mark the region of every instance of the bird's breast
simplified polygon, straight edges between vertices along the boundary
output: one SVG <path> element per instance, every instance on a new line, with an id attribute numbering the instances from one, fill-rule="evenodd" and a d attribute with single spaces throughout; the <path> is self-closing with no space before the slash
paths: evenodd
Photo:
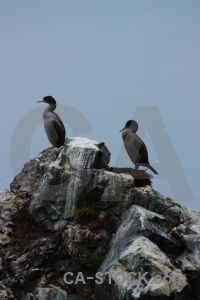
<path id="1" fill-rule="evenodd" d="M 124 145 L 127 152 L 132 162 L 135 163 L 140 161 L 140 150 L 141 144 L 138 139 L 136 134 L 131 132 L 126 132 L 123 137 Z"/>
<path id="2" fill-rule="evenodd" d="M 46 119 L 44 122 L 44 127 L 50 143 L 55 147 L 56 147 L 58 136 L 54 126 L 53 118 L 52 120 L 50 119 Z"/>

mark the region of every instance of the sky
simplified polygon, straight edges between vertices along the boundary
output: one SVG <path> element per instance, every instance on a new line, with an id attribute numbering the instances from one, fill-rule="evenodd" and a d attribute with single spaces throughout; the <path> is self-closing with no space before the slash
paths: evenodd
<path id="1" fill-rule="evenodd" d="M 50 145 L 44 131 L 42 115 L 45 105 L 37 102 L 47 95 L 52 95 L 57 101 L 57 112 L 65 123 L 68 137 L 79 136 L 105 142 L 111 154 L 110 166 L 134 167 L 124 149 L 120 131 L 129 119 L 135 119 L 139 125 L 138 135 L 144 140 L 148 150 L 150 162 L 160 174 L 153 177 L 153 188 L 183 205 L 200 210 L 199 188 L 200 174 L 198 157 L 200 150 L 199 128 L 200 90 L 200 2 L 196 0 L 60 0 L 13 1 L 9 0 L 0 0 L 0 95 L 1 99 L 0 122 L 1 151 L 0 168 L 0 189 L 8 189 L 15 175 L 20 172 L 24 164 L 38 155 L 42 150 Z"/>

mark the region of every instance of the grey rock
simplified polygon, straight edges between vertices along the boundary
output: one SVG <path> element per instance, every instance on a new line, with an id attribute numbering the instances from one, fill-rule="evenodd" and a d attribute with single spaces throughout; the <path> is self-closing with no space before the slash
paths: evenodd
<path id="1" fill-rule="evenodd" d="M 67 221 L 63 220 L 57 220 L 59 221 L 55 222 L 54 227 L 55 230 L 61 230 L 65 228 L 67 223 Z"/>
<path id="2" fill-rule="evenodd" d="M 106 252 L 109 240 L 109 236 L 105 233 L 103 232 L 97 233 L 93 233 L 89 230 L 87 228 L 83 228 L 82 229 L 80 225 L 75 225 L 74 227 L 73 225 L 68 227 L 68 229 L 64 231 L 63 236 L 63 241 L 62 245 L 64 250 L 66 254 L 72 257 L 73 257 L 73 261 L 77 264 L 81 264 L 87 266 L 89 266 L 91 257 L 92 258 L 96 258 L 101 256 L 105 254 Z M 90 258 L 88 257 L 88 253 L 90 253 Z"/>
<path id="3" fill-rule="evenodd" d="M 110 159 L 110 153 L 106 147 L 105 146 L 103 142 L 93 141 L 95 140 L 90 140 L 86 138 L 71 138 L 66 140 L 65 145 L 61 151 L 60 155 L 61 161 L 61 166 L 68 164 L 74 169 L 84 168 L 86 169 L 97 168 L 95 169 L 103 168 L 107 167 Z"/>
<path id="4" fill-rule="evenodd" d="M 139 205 L 151 211 L 153 211 L 159 214 L 162 214 L 168 221 L 171 228 L 175 226 L 177 226 L 181 223 L 189 224 L 193 221 L 187 209 L 174 201 L 171 199 L 162 195 L 157 191 L 147 187 L 148 188 L 144 187 L 145 188 L 136 188 L 132 190 L 132 196 L 134 199 L 134 204 Z"/>
<path id="5" fill-rule="evenodd" d="M 67 299 L 68 300 L 79 300 L 79 299 L 76 295 L 70 294 Z"/>
<path id="6" fill-rule="evenodd" d="M 193 225 L 185 226 L 183 229 L 183 226 L 179 225 L 178 227 L 173 229 L 173 233 L 176 238 L 179 238 L 182 243 L 186 246 L 184 250 L 176 259 L 176 263 L 179 267 L 186 275 L 194 291 L 195 291 L 196 295 L 200 295 L 200 273 L 199 275 L 200 269 L 200 226 L 198 225 Z M 199 214 L 199 212 L 196 212 L 197 217 Z"/>
<path id="7" fill-rule="evenodd" d="M 138 206 L 133 205 L 122 217 L 122 223 L 118 229 L 116 234 L 111 243 L 111 247 L 104 261 L 99 270 L 104 276 L 103 286 L 96 284 L 95 299 L 151 299 L 151 297 L 158 299 L 174 297 L 178 294 L 180 299 L 184 299 L 185 295 L 189 295 L 189 285 L 186 277 L 181 271 L 173 265 L 167 255 L 170 251 L 167 247 L 176 249 L 180 245 L 169 236 L 165 230 L 164 225 L 166 226 L 166 220 L 161 216 Z M 163 252 L 157 245 L 150 240 L 156 240 L 157 244 L 163 245 Z M 146 274 L 142 282 L 139 278 Z M 156 280 L 157 276 L 161 282 L 157 283 Z M 167 280 L 172 282 L 168 284 Z"/>
<path id="8" fill-rule="evenodd" d="M 40 180 L 45 171 L 45 166 L 50 162 L 48 161 L 53 161 L 57 158 L 59 151 L 57 148 L 53 148 L 52 150 L 43 154 L 39 154 L 34 160 L 32 160 L 24 165 L 24 167 L 20 173 L 16 176 L 10 186 L 12 192 L 17 193 L 18 193 L 23 199 L 25 194 L 29 199 L 33 193 L 33 192 L 37 190 Z"/>
<path id="9" fill-rule="evenodd" d="M 11 289 L 6 286 L 0 281 L 0 300 L 9 300 L 14 299 L 14 296 L 11 290 Z"/>
<path id="10" fill-rule="evenodd" d="M 108 166 L 110 156 L 109 152 L 103 143 L 83 138 L 74 138 L 67 140 L 65 147 L 62 148 L 56 160 L 55 160 L 46 167 L 46 171 L 41 179 L 37 192 L 33 194 L 33 198 L 30 205 L 31 212 L 35 217 L 38 222 L 45 221 L 48 214 L 48 220 L 56 221 L 60 219 L 66 219 L 72 217 L 78 204 L 83 198 L 83 194 L 88 187 L 88 186 L 92 185 L 96 177 L 96 173 L 94 168 L 99 169 Z"/>
<path id="11" fill-rule="evenodd" d="M 13 223 L 11 220 L 11 214 L 15 212 L 16 212 L 17 208 L 16 201 L 16 197 L 12 192 L 3 190 L 4 191 L 0 191 L 0 247 L 9 243 L 10 239 L 10 235 L 12 234 L 13 228 Z"/>
<path id="12" fill-rule="evenodd" d="M 23 270 L 27 269 L 30 265 L 30 255 L 31 257 L 30 253 L 27 253 L 19 257 L 15 260 L 13 260 L 10 264 L 10 268 L 12 272 L 16 275 L 20 274 Z"/>
<path id="13" fill-rule="evenodd" d="M 33 294 L 31 293 L 27 293 L 26 295 L 21 298 L 21 300 L 33 300 Z"/>
<path id="14" fill-rule="evenodd" d="M 11 184 L 11 192 L 5 190 L 0 193 L 0 258 L 0 277 L 2 281 L 0 288 L 0 298 L 21 300 L 74 299 L 87 300 L 91 299 L 124 300 L 142 299 L 175 300 L 200 300 L 200 212 L 186 208 L 169 198 L 165 197 L 148 185 L 144 187 L 136 187 L 135 172 L 123 173 L 119 170 L 115 172 L 108 168 L 110 153 L 103 143 L 81 138 L 67 139 L 64 146 L 59 149 L 54 148 L 49 151 L 39 155 L 34 159 L 27 163 Z M 95 276 L 97 270 L 103 273 L 103 282 L 100 284 L 87 280 L 85 285 L 81 283 L 68 285 L 64 281 L 64 274 L 69 271 L 74 273 L 74 280 L 77 272 L 83 272 L 84 276 Z M 148 274 L 138 283 L 137 278 L 143 272 Z M 165 279 L 159 283 L 152 280 L 156 277 Z M 173 281 L 169 282 L 172 277 Z"/>
<path id="15" fill-rule="evenodd" d="M 39 288 L 35 289 L 33 296 L 33 300 L 67 300 L 67 292 L 57 287 L 52 287 L 54 288 L 49 287 L 51 288 Z"/>

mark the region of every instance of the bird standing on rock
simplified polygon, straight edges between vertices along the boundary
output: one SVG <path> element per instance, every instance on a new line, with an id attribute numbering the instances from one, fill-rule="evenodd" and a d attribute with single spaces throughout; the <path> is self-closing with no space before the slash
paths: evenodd
<path id="1" fill-rule="evenodd" d="M 137 170 L 138 169 L 140 165 L 149 168 L 154 174 L 158 174 L 158 172 L 149 164 L 148 157 L 148 152 L 145 144 L 144 143 L 136 133 L 138 129 L 138 123 L 134 120 L 130 120 L 126 122 L 125 126 L 120 132 L 122 131 L 122 136 L 124 143 L 125 148 L 131 160 L 135 165 L 135 169 Z"/>
<path id="2" fill-rule="evenodd" d="M 40 101 L 36 101 L 39 102 L 43 102 L 49 104 L 45 109 L 43 113 L 44 125 L 45 130 L 50 143 L 51 143 L 53 147 L 57 147 L 58 148 L 62 146 L 64 144 L 66 131 L 63 123 L 59 116 L 53 111 L 56 109 L 56 100 L 51 96 L 46 96 Z"/>

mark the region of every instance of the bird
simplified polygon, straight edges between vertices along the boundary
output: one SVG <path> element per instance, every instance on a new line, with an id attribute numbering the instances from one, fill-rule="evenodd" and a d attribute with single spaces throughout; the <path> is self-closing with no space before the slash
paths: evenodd
<path id="1" fill-rule="evenodd" d="M 46 96 L 42 99 L 44 100 L 37 101 L 37 103 L 42 102 L 47 103 L 48 105 L 45 109 L 43 113 L 44 127 L 49 141 L 52 145 L 54 147 L 59 148 L 64 144 L 65 138 L 66 133 L 64 125 L 61 119 L 60 118 L 54 111 L 56 108 L 56 100 L 51 96 Z"/>
<path id="2" fill-rule="evenodd" d="M 138 129 L 138 123 L 134 120 L 130 120 L 126 122 L 125 127 L 119 132 L 122 132 L 122 136 L 125 148 L 131 160 L 135 165 L 135 169 L 138 170 L 140 165 L 149 168 L 154 174 L 158 174 L 158 172 L 149 164 L 148 157 L 148 152 L 146 146 L 139 136 L 136 133 Z"/>

